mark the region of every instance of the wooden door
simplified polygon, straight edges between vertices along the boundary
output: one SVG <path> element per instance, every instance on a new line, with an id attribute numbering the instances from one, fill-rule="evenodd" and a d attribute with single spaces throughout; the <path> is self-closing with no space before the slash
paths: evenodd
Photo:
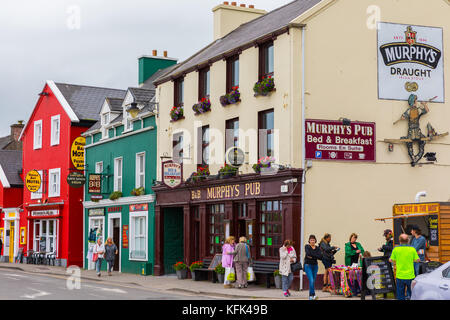
<path id="1" fill-rule="evenodd" d="M 118 253 L 115 257 L 113 269 L 115 271 L 119 271 L 120 269 L 120 223 L 120 219 L 113 219 L 113 241 L 117 247 Z"/>

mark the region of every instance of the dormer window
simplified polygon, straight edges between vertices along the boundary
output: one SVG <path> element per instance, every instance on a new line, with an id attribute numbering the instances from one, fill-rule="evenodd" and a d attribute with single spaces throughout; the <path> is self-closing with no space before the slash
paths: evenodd
<path id="1" fill-rule="evenodd" d="M 108 137 L 108 129 L 106 127 L 110 122 L 110 113 L 108 112 L 103 114 L 102 114 L 101 118 L 102 132 L 102 138 L 104 139 Z"/>

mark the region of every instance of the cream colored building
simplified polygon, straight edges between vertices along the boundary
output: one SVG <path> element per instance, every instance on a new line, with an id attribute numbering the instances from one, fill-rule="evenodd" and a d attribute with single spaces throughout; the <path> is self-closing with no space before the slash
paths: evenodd
<path id="1" fill-rule="evenodd" d="M 346 118 L 352 121 L 376 122 L 376 162 L 354 162 L 313 160 L 307 170 L 304 186 L 302 235 L 305 243 L 311 233 L 320 239 L 326 231 L 332 234 L 332 243 L 343 249 L 351 233 L 356 232 L 363 247 L 374 255 L 378 254 L 377 249 L 384 243 L 383 230 L 393 226 L 389 219 L 385 224 L 373 219 L 391 216 L 393 204 L 412 202 L 419 191 L 426 190 L 426 202 L 450 200 L 450 135 L 428 142 L 424 152 L 436 152 L 437 162 L 412 166 L 405 144 L 395 144 L 391 153 L 384 139 L 397 139 L 407 135 L 407 120 L 394 125 L 408 107 L 407 101 L 379 99 L 377 75 L 378 54 L 376 21 L 417 26 L 439 27 L 443 29 L 443 58 L 446 96 L 450 95 L 450 2 L 446 0 L 384 0 L 380 1 L 360 0 L 299 0 L 264 15 L 255 11 L 254 20 L 239 27 L 228 35 L 220 34 L 220 30 L 230 30 L 233 14 L 239 15 L 242 8 L 224 5 L 214 8 L 216 40 L 207 47 L 165 74 L 156 81 L 159 106 L 158 167 L 172 155 L 172 140 L 175 133 L 185 131 L 183 176 L 186 180 L 197 168 L 195 162 L 197 156 L 196 143 L 197 127 L 207 125 L 223 133 L 225 129 L 225 120 L 239 117 L 239 128 L 247 133 L 258 128 L 258 112 L 270 109 L 274 109 L 275 153 L 276 162 L 294 168 L 305 168 L 306 162 L 303 157 L 302 126 L 304 119 L 336 120 Z M 253 87 L 259 75 L 259 44 L 270 38 L 273 38 L 273 74 L 276 90 L 269 95 L 254 97 Z M 241 103 L 222 107 L 218 98 L 226 93 L 226 57 L 231 52 L 239 53 L 239 88 L 241 95 Z M 430 112 L 421 118 L 422 133 L 428 121 L 440 133 L 450 131 L 450 103 L 447 97 L 444 103 L 429 103 Z M 211 112 L 195 116 L 191 106 L 198 102 L 199 70 L 209 64 Z M 184 119 L 172 122 L 169 113 L 174 104 L 174 79 L 184 75 Z M 253 172 L 252 166 L 257 160 L 258 141 L 240 138 L 241 147 L 247 153 L 247 163 L 239 169 L 242 174 Z M 215 174 L 224 162 L 219 160 L 209 166 L 211 174 Z M 342 249 L 336 256 L 338 264 L 344 264 L 344 254 Z M 222 147 L 217 151 L 217 159 L 223 159 Z M 226 12 L 218 21 L 219 12 Z"/>

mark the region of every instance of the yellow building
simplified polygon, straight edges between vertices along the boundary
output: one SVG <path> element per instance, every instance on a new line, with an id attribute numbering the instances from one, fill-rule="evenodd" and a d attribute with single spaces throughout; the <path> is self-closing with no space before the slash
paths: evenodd
<path id="1" fill-rule="evenodd" d="M 447 183 L 450 178 L 450 137 L 444 134 L 450 130 L 450 105 L 444 94 L 449 92 L 449 62 L 450 2 L 446 0 L 384 0 L 375 2 L 367 0 L 297 0 L 268 13 L 255 9 L 223 4 L 214 8 L 214 42 L 165 73 L 155 82 L 159 104 L 158 167 L 166 160 L 183 158 L 183 179 L 187 180 L 200 164 L 207 165 L 212 176 L 223 166 L 227 147 L 238 145 L 245 154 L 245 162 L 239 169 L 239 176 L 221 184 L 226 187 L 257 176 L 252 167 L 262 156 L 273 156 L 276 163 L 287 167 L 274 175 L 291 172 L 274 182 L 281 196 L 291 192 L 297 196 L 291 199 L 292 213 L 280 210 L 282 231 L 276 235 L 295 239 L 297 255 L 312 233 L 319 239 L 327 232 L 332 234 L 332 244 L 343 248 L 352 232 L 356 232 L 364 249 L 378 256 L 377 249 L 384 243 L 383 230 L 392 227 L 391 223 L 375 222 L 376 218 L 391 216 L 394 203 L 413 202 L 416 194 L 424 189 L 427 193 L 426 201 L 447 201 L 450 197 L 450 189 Z M 179 206 L 184 214 L 184 241 L 192 244 L 195 237 L 187 234 L 199 221 L 200 242 L 198 250 L 209 258 L 216 251 L 207 220 L 216 213 L 214 205 L 226 204 L 233 196 L 208 198 L 208 187 L 218 184 L 212 179 L 200 182 L 201 186 L 182 183 L 181 188 L 190 194 L 185 198 L 174 189 L 161 186 L 155 187 L 161 218 L 157 225 L 163 234 L 164 208 Z M 253 237 L 252 252 L 258 259 L 275 261 L 275 250 L 272 256 L 263 255 L 279 243 L 262 236 L 261 206 L 266 206 L 267 199 L 284 202 L 274 193 L 241 199 L 237 202 L 253 201 L 254 215 L 247 219 L 246 229 L 235 227 L 239 222 L 233 218 L 240 207 L 234 202 L 228 205 L 230 213 L 224 212 L 220 239 L 244 230 Z M 331 143 L 316 141 L 321 151 L 312 157 L 308 154 L 314 122 L 320 126 L 327 121 L 333 125 L 321 134 L 331 138 Z M 420 101 L 433 99 L 428 105 L 428 113 L 416 117 L 420 130 L 414 127 L 412 110 L 397 122 L 408 109 L 408 98 L 415 93 Z M 274 80 L 275 90 L 265 95 L 255 95 L 255 83 L 268 75 Z M 335 137 L 354 125 L 364 126 L 366 139 L 352 140 L 356 135 L 337 141 Z M 239 85 L 240 102 L 222 106 L 220 97 L 230 92 L 235 85 Z M 211 101 L 210 109 L 196 115 L 192 107 L 207 96 Z M 205 258 L 192 248 L 183 248 L 186 261 Z M 183 117 L 171 119 L 170 112 L 174 106 L 183 107 Z M 337 264 L 344 264 L 344 249 L 336 254 Z M 197 214 L 193 209 L 197 203 L 200 208 L 199 219 L 185 220 Z M 427 161 L 423 155 L 435 153 L 437 161 Z M 412 156 L 408 154 L 408 142 L 413 143 Z M 225 132 L 228 127 L 235 134 L 227 138 Z M 351 160 L 338 153 L 345 149 Z M 285 215 L 290 215 L 294 220 L 284 221 Z M 161 264 L 168 258 L 160 253 Z M 310 129 L 302 124 L 312 120 Z M 202 193 L 196 200 L 193 191 Z M 161 169 L 157 180 L 163 181 Z M 170 193 L 176 198 L 170 204 Z M 442 235 L 441 241 L 450 241 Z M 210 239 L 212 251 L 208 249 Z"/>

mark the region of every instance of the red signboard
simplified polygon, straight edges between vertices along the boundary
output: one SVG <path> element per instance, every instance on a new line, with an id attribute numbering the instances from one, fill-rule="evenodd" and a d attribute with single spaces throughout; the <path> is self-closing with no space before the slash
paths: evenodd
<path id="1" fill-rule="evenodd" d="M 122 248 L 128 248 L 128 242 L 129 244 L 128 237 L 128 232 L 129 226 L 127 225 L 123 225 L 122 234 Z"/>
<path id="2" fill-rule="evenodd" d="M 344 124 L 343 121 L 317 120 L 306 120 L 306 133 L 305 137 L 306 155 L 306 159 L 319 160 L 354 161 L 372 162 L 376 161 L 376 146 L 375 123 L 361 122 L 350 122 L 350 124 Z"/>

